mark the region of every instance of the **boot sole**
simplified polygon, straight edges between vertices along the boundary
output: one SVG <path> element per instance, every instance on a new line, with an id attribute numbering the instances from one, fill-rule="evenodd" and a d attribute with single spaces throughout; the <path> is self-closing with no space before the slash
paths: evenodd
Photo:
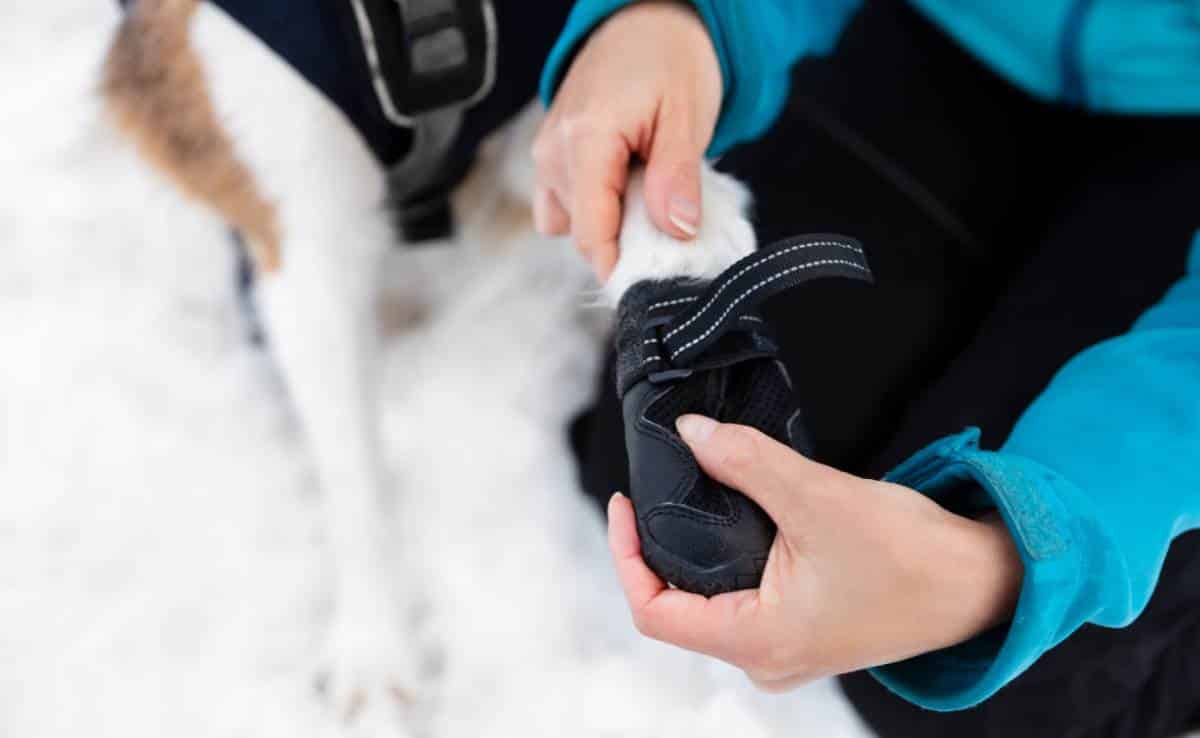
<path id="1" fill-rule="evenodd" d="M 709 597 L 728 592 L 757 588 L 760 583 L 768 558 L 748 554 L 714 567 L 702 567 L 679 556 L 656 543 L 638 520 L 637 524 L 643 558 L 649 567 L 661 578 L 680 589 Z"/>

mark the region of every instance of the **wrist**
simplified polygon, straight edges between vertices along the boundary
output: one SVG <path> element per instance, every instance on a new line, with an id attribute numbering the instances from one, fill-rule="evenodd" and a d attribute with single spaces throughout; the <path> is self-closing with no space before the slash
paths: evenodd
<path id="1" fill-rule="evenodd" d="M 693 5 L 686 0 L 637 0 L 613 12 L 598 28 L 602 29 L 612 26 L 619 26 L 627 23 L 637 28 L 653 27 L 660 31 L 664 25 L 672 27 L 672 32 L 685 28 L 689 32 L 700 31 L 707 37 L 708 32 L 702 17 Z"/>
<path id="2" fill-rule="evenodd" d="M 1024 571 L 1017 548 L 1001 517 L 996 512 L 977 520 L 957 517 L 957 524 L 962 527 L 959 560 L 953 568 L 958 569 L 949 579 L 961 603 L 960 640 L 965 640 L 1011 619 L 1019 597 Z"/>
<path id="3" fill-rule="evenodd" d="M 702 26 L 703 22 L 699 13 L 690 0 L 636 0 L 615 12 L 614 17 L 642 9 L 651 9 L 656 12 L 659 8 L 678 17 L 678 13 L 699 22 Z"/>
<path id="4" fill-rule="evenodd" d="M 979 546 L 985 560 L 990 582 L 988 586 L 980 588 L 984 599 L 981 610 L 988 615 L 985 628 L 1009 621 L 1015 610 L 1023 582 L 1024 566 L 1015 542 L 999 513 L 991 513 L 975 522 L 980 539 Z"/>
<path id="5" fill-rule="evenodd" d="M 602 26 L 619 26 L 630 24 L 636 33 L 638 29 L 653 28 L 661 38 L 669 38 L 678 43 L 682 43 L 692 70 L 694 79 L 701 89 L 696 90 L 714 98 L 718 109 L 724 93 L 725 83 L 720 60 L 715 43 L 706 20 L 694 3 L 689 0 L 637 0 L 611 15 Z M 677 57 L 671 64 L 676 65 L 686 60 Z"/>
<path id="6" fill-rule="evenodd" d="M 926 601 L 924 626 L 929 629 L 926 651 L 937 650 L 968 640 L 995 626 L 1011 619 L 1021 590 L 1023 567 L 1016 545 L 1000 517 L 994 514 L 977 521 L 947 513 L 948 519 L 942 526 L 936 547 L 924 562 L 925 584 L 922 594 Z"/>

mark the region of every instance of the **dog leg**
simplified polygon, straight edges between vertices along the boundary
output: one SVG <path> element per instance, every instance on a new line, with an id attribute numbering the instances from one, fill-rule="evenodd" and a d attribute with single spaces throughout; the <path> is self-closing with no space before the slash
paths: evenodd
<path id="1" fill-rule="evenodd" d="M 739 259 L 754 251 L 756 244 L 755 234 L 745 214 L 751 198 L 745 187 L 732 177 L 717 172 L 705 163 L 702 172 L 703 217 L 696 238 L 689 242 L 681 242 L 661 232 L 650 219 L 643 195 L 644 174 L 641 170 L 631 175 L 625 198 L 623 219 L 619 243 L 621 255 L 603 290 L 605 301 L 614 308 L 628 289 L 638 282 L 688 278 L 709 281 Z"/>
<path id="2" fill-rule="evenodd" d="M 374 690 L 384 689 L 398 696 L 411 692 L 416 677 L 410 653 L 400 637 L 403 628 L 389 552 L 382 496 L 386 483 L 378 432 L 376 359 L 379 355 L 375 307 L 378 252 L 360 244 L 339 244 L 339 235 L 322 229 L 307 235 L 290 237 L 284 240 L 284 261 L 279 271 L 266 276 L 260 288 L 268 332 L 293 402 L 303 422 L 326 495 L 330 539 L 337 575 L 337 609 L 332 623 L 325 675 L 329 695 L 341 709 L 352 713 Z M 362 213 L 362 220 L 379 219 L 379 213 Z M 355 232 L 363 234 L 361 222 Z"/>
<path id="3" fill-rule="evenodd" d="M 279 268 L 262 273 L 259 287 L 266 329 L 313 455 L 324 494 L 337 584 L 337 600 L 324 663 L 326 693 L 347 718 L 368 704 L 411 696 L 416 680 L 415 660 L 400 616 L 406 611 L 388 546 L 390 537 L 383 497 L 387 482 L 380 440 L 377 363 L 380 358 L 377 313 L 380 263 L 395 241 L 385 204 L 385 178 L 362 141 L 337 110 L 243 29 L 209 4 L 201 5 L 193 21 L 192 40 L 204 63 L 214 108 L 275 212 L 280 242 Z"/>

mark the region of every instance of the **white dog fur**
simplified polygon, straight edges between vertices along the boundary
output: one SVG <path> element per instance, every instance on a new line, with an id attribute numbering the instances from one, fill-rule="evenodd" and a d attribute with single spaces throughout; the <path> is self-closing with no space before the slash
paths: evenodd
<path id="1" fill-rule="evenodd" d="M 201 3 L 192 15 L 188 32 L 216 115 L 261 194 L 273 205 L 280 238 L 280 268 L 260 274 L 259 291 L 268 339 L 307 438 L 325 494 L 339 592 L 322 670 L 328 694 L 336 709 L 350 716 L 368 699 L 413 699 L 418 682 L 415 656 L 401 626 L 408 599 L 405 582 L 393 579 L 394 561 L 387 537 L 385 498 L 390 486 L 382 456 L 376 399 L 378 346 L 377 291 L 381 259 L 396 243 L 385 206 L 385 178 L 359 135 L 333 106 L 252 35 L 210 3 Z M 641 174 L 631 177 L 622 227 L 620 259 L 602 292 L 614 306 L 626 289 L 637 281 L 684 276 L 707 280 L 755 248 L 754 234 L 743 214 L 749 199 L 744 186 L 706 166 L 703 175 L 703 219 L 697 239 L 685 245 L 659 232 L 650 222 L 641 193 Z M 527 146 L 508 146 L 482 175 L 485 187 L 523 198 L 527 207 L 532 171 Z M 472 213 L 463 232 L 470 241 L 488 242 L 489 224 Z M 540 115 L 521 116 L 512 140 L 529 141 Z M 289 127 L 289 136 L 278 136 L 280 126 Z"/>
<path id="2" fill-rule="evenodd" d="M 246 30 L 206 2 L 192 19 L 191 40 L 203 62 L 214 107 L 259 186 L 275 205 L 282 237 L 280 270 L 262 277 L 259 293 L 269 341 L 309 441 L 324 490 L 338 582 L 337 606 L 322 667 L 328 693 L 339 710 L 350 714 L 365 700 L 413 694 L 417 683 L 415 656 L 402 637 L 401 616 L 407 605 L 403 583 L 393 581 L 382 504 L 388 483 L 381 455 L 376 397 L 379 336 L 375 319 L 379 266 L 394 241 L 385 206 L 385 180 L 367 147 L 338 111 Z M 280 124 L 301 130 L 285 138 L 276 134 Z"/>
<path id="3" fill-rule="evenodd" d="M 643 192 L 643 172 L 635 172 L 630 178 L 624 204 L 619 257 L 613 272 L 604 287 L 606 303 L 615 306 L 628 288 L 640 281 L 688 277 L 700 280 L 711 280 L 736 261 L 754 251 L 756 244 L 754 231 L 745 214 L 749 206 L 750 196 L 744 185 L 728 175 L 717 172 L 705 163 L 701 172 L 702 218 L 696 238 L 685 244 L 657 229 L 650 219 Z"/>

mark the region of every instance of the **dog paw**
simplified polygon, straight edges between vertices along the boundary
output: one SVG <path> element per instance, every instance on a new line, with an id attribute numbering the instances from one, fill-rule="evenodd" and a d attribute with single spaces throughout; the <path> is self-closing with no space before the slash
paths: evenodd
<path id="1" fill-rule="evenodd" d="M 342 617 L 334 622 L 321 661 L 317 667 L 314 686 L 338 717 L 346 723 L 355 723 L 369 713 L 390 712 L 400 718 L 411 710 L 419 700 L 419 673 L 414 652 L 400 635 L 396 625 L 364 619 Z"/>

